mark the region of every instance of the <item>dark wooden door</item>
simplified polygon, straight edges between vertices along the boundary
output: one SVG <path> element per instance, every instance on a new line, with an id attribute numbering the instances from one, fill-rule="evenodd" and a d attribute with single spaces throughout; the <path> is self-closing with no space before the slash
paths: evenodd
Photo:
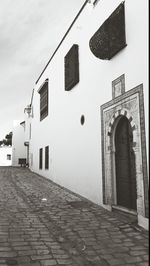
<path id="1" fill-rule="evenodd" d="M 136 191 L 136 176 L 135 161 L 135 157 L 134 152 L 132 148 L 133 144 L 133 135 L 130 124 L 127 118 L 126 117 L 122 117 L 119 122 L 116 129 L 115 140 L 115 144 L 116 152 L 115 156 L 116 166 L 116 180 L 117 200 L 117 204 L 119 205 L 127 208 L 136 210 L 136 200 L 137 196 Z"/>

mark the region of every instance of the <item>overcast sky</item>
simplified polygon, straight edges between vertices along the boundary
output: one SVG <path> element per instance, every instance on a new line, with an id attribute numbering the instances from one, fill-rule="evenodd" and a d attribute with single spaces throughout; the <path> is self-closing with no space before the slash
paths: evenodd
<path id="1" fill-rule="evenodd" d="M 36 81 L 52 54 L 74 18 L 85 1 L 86 0 L 0 0 L 0 141 L 8 133 L 12 130 L 12 124 L 13 120 L 23 119 L 23 111 L 25 106 L 30 103 L 30 100 L 33 88 Z"/>

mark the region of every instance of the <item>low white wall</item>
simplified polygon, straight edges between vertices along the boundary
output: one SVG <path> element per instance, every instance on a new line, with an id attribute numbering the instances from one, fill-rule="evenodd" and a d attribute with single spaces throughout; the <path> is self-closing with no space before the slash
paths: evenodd
<path id="1" fill-rule="evenodd" d="M 23 121 L 14 121 L 13 128 L 12 146 L 12 165 L 15 166 L 19 166 L 18 161 L 19 158 L 26 158 L 26 147 L 24 146 L 25 136 L 25 130 L 24 125 L 19 124 Z"/>
<path id="2" fill-rule="evenodd" d="M 4 147 L 0 147 L 0 166 L 10 166 L 12 163 L 12 147 L 2 146 Z M 9 157 L 11 158 L 8 158 Z"/>

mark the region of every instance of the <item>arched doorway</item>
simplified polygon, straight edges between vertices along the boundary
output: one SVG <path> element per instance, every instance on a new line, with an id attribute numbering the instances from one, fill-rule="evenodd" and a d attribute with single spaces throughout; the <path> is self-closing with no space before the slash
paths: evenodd
<path id="1" fill-rule="evenodd" d="M 130 123 L 128 119 L 124 116 L 120 117 L 120 118 L 115 131 L 115 164 L 116 170 L 116 189 L 117 205 L 130 209 L 136 210 L 137 208 L 136 201 L 137 197 L 136 182 L 136 176 L 135 159 L 135 155 L 133 149 L 133 135 Z"/>

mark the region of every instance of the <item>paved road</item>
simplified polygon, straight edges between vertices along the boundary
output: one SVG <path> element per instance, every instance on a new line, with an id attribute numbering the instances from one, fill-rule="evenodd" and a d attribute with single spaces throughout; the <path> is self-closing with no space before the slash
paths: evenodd
<path id="1" fill-rule="evenodd" d="M 141 229 L 117 214 L 108 212 L 94 204 L 62 188 L 40 176 L 33 173 L 26 169 L 7 167 L 0 167 L 0 266 L 48 266 L 52 265 L 81 266 L 124 266 L 132 265 L 141 266 L 148 266 L 148 239 L 147 232 Z"/>

